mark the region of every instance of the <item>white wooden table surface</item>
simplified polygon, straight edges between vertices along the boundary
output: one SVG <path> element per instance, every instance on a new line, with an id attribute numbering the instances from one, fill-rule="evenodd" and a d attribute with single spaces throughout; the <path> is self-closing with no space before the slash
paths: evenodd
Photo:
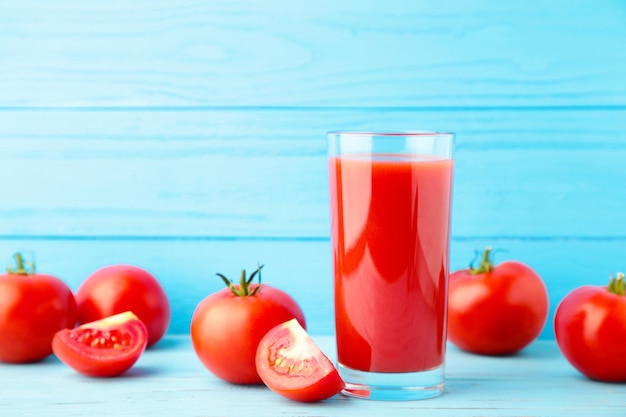
<path id="1" fill-rule="evenodd" d="M 81 376 L 63 365 L 53 355 L 41 363 L 26 365 L 0 364 L 0 416 L 95 416 L 99 415 L 200 416 L 406 416 L 604 416 L 626 416 L 626 384 L 610 384 L 591 381 L 581 376 L 564 360 L 553 341 L 537 341 L 517 356 L 496 358 L 471 355 L 450 347 L 448 351 L 446 392 L 443 396 L 429 400 L 402 402 L 380 402 L 354 399 L 338 396 L 321 403 L 303 404 L 284 399 L 262 386 L 237 386 L 222 382 L 205 370 L 195 356 L 188 336 L 179 335 L 167 337 L 145 353 L 131 370 L 123 376 L 111 379 L 94 379 Z M 325 336 L 313 338 L 332 359 L 334 350 L 334 338 Z"/>

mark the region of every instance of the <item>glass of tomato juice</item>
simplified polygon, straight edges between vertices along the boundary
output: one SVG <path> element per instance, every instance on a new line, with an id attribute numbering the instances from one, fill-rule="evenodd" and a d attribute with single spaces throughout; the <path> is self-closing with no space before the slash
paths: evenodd
<path id="1" fill-rule="evenodd" d="M 338 369 L 346 384 L 345 395 L 376 400 L 407 400 L 429 398 L 443 393 L 446 332 L 447 289 L 449 269 L 449 246 L 454 134 L 426 132 L 380 133 L 356 132 L 329 132 L 327 136 L 332 249 L 334 278 L 335 317 Z"/>

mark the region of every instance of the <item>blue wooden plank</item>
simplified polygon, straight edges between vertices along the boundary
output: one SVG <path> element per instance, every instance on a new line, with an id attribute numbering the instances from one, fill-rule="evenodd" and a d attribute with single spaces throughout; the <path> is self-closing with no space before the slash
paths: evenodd
<path id="1" fill-rule="evenodd" d="M 205 237 L 209 236 L 327 237 L 329 232 L 325 132 L 332 129 L 381 130 L 449 129 L 458 133 L 452 228 L 455 237 L 551 237 L 570 238 L 626 236 L 626 173 L 621 166 L 626 157 L 626 110 L 574 110 L 570 109 L 426 111 L 375 108 L 367 110 L 295 109 L 208 109 L 157 111 L 0 111 L 0 178 L 6 186 L 8 196 L 0 201 L 0 236 L 134 236 Z"/>
<path id="2" fill-rule="evenodd" d="M 169 416 L 228 415 L 261 417 L 281 415 L 352 416 L 379 416 L 383 415 L 412 416 L 419 414 L 448 417 L 491 416 L 505 417 L 514 416 L 578 416 L 601 415 L 605 417 L 620 417 L 624 415 L 626 385 L 597 383 L 581 377 L 564 359 L 553 342 L 539 342 L 520 355 L 509 357 L 483 357 L 467 354 L 452 348 L 447 351 L 446 390 L 443 396 L 424 401 L 392 402 L 367 401 L 336 396 L 325 402 L 306 404 L 289 401 L 273 393 L 263 386 L 237 386 L 224 383 L 205 370 L 195 356 L 188 338 L 169 336 L 163 343 L 147 351 L 127 374 L 114 379 L 98 379 L 82 377 L 52 357 L 42 363 L 23 366 L 0 364 L 0 412 L 4 415 L 91 416 L 110 415 L 112 410 L 129 415 Z M 314 337 L 315 341 L 330 358 L 335 359 L 333 337 Z"/>
<path id="3" fill-rule="evenodd" d="M 232 2 L 224 0 L 205 2 L 189 0 L 82 2 L 59 0 L 43 6 L 38 0 L 0 2 L 0 82 L 2 86 L 0 106 L 110 106 L 261 105 L 394 106 L 625 105 L 626 29 L 623 24 L 626 13 L 620 1 L 570 2 L 565 0 L 532 4 L 488 1 L 434 3 L 430 2 L 319 1 L 311 4 L 281 0 Z"/>

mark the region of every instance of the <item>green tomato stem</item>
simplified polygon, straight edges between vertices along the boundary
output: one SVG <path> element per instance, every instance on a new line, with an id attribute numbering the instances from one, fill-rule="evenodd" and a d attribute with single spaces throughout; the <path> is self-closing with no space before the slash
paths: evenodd
<path id="1" fill-rule="evenodd" d="M 240 292 L 240 296 L 248 296 L 248 284 L 247 282 L 245 270 L 242 270 L 240 278 L 240 284 L 239 288 L 241 293 Z"/>
<path id="2" fill-rule="evenodd" d="M 261 270 L 264 265 L 259 265 L 257 269 L 251 274 L 249 278 L 246 278 L 246 271 L 242 270 L 240 278 L 239 286 L 235 286 L 233 282 L 222 274 L 218 273 L 216 275 L 222 279 L 225 284 L 230 290 L 234 296 L 241 297 L 245 297 L 252 296 L 256 295 L 259 290 L 261 286 Z M 259 275 L 258 276 L 258 284 L 255 288 L 251 290 L 252 282 L 255 276 Z"/>
<path id="3" fill-rule="evenodd" d="M 623 272 L 618 272 L 616 278 L 611 275 L 609 279 L 608 290 L 611 293 L 622 296 L 625 295 L 626 289 L 625 276 Z"/>
<path id="4" fill-rule="evenodd" d="M 492 247 L 486 247 L 483 253 L 479 266 L 474 268 L 473 263 L 470 266 L 469 271 L 471 275 L 476 275 L 489 272 L 493 269 L 492 252 Z"/>
<path id="5" fill-rule="evenodd" d="M 15 265 L 15 269 L 9 265 L 7 268 L 7 272 L 11 274 L 24 275 L 31 275 L 35 273 L 35 264 L 33 260 L 26 262 L 25 261 L 22 253 L 18 252 L 13 255 Z"/>

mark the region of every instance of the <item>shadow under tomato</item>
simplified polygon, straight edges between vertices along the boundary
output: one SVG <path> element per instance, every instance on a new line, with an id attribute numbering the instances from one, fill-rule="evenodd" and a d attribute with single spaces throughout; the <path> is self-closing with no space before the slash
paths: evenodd
<path id="1" fill-rule="evenodd" d="M 139 366 L 134 366 L 134 367 L 122 374 L 113 378 L 120 378 L 124 379 L 129 378 L 139 378 L 151 376 L 159 373 L 159 369 L 155 367 Z"/>

